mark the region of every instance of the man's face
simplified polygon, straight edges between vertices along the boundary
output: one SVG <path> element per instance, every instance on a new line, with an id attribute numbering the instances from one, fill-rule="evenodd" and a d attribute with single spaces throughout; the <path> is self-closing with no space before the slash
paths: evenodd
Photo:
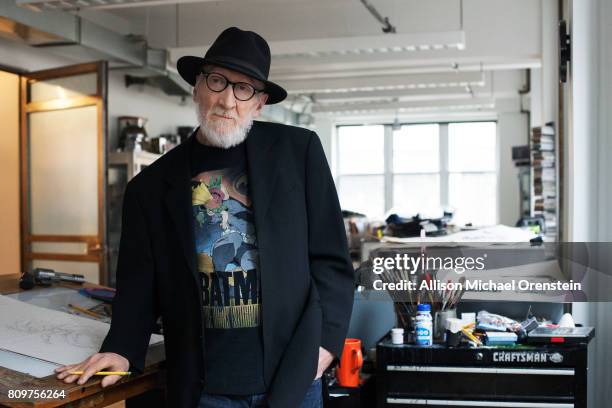
<path id="1" fill-rule="evenodd" d="M 209 89 L 206 83 L 206 79 L 203 75 L 199 75 L 193 93 L 193 99 L 196 104 L 196 114 L 206 143 L 214 146 L 227 148 L 240 143 L 245 139 L 254 119 L 259 116 L 268 96 L 264 93 L 256 93 L 250 100 L 242 101 L 235 98 L 232 87 L 230 83 L 222 92 L 215 92 Z M 206 71 L 221 74 L 232 82 L 245 82 L 251 84 L 254 88 L 259 90 L 263 88 L 263 83 L 241 73 L 221 67 L 208 66 Z"/>

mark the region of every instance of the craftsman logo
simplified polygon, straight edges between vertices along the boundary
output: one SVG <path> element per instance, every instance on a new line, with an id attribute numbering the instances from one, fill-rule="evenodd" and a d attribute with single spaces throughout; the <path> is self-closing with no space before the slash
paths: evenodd
<path id="1" fill-rule="evenodd" d="M 548 353 L 538 352 L 493 352 L 493 362 L 523 363 L 544 363 L 548 362 L 549 358 Z M 549 361 L 556 362 L 561 362 L 552 359 L 564 359 L 559 353 L 554 353 L 559 355 L 559 357 L 555 357 L 551 356 Z"/>
<path id="2" fill-rule="evenodd" d="M 561 363 L 563 360 L 563 355 L 557 352 L 550 355 L 550 361 L 552 361 L 554 363 Z"/>

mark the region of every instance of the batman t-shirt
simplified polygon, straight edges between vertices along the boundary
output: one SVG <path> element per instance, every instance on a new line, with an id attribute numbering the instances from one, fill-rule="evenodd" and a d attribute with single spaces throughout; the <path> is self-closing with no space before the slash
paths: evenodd
<path id="1" fill-rule="evenodd" d="M 248 185 L 246 149 L 245 142 L 233 147 L 225 149 L 203 145 L 196 140 L 192 144 L 191 163 L 192 212 L 198 273 L 201 279 L 205 333 L 205 381 L 204 392 L 217 394 L 246 395 L 266 392 L 263 377 L 263 350 L 261 328 L 261 289 L 258 262 L 258 246 Z"/>

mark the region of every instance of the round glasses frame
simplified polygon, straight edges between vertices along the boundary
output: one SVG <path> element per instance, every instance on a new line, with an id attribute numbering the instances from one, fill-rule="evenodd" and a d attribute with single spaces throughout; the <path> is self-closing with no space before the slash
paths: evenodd
<path id="1" fill-rule="evenodd" d="M 259 90 L 249 83 L 243 82 L 233 82 L 220 73 L 212 72 L 201 72 L 205 79 L 206 84 L 209 90 L 219 93 L 224 91 L 228 85 L 232 86 L 234 96 L 237 100 L 244 101 L 250 100 L 255 94 L 263 92 L 263 90 Z M 221 79 L 222 83 L 216 83 L 212 81 L 215 79 Z"/>

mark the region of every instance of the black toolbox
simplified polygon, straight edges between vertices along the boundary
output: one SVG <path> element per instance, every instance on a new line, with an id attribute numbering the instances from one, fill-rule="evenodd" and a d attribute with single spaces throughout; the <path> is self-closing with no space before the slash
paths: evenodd
<path id="1" fill-rule="evenodd" d="M 430 407 L 434 406 L 465 407 L 558 408 L 587 408 L 587 343 L 563 346 L 551 345 L 536 346 L 530 345 L 473 348 L 465 347 L 450 348 L 442 345 L 423 347 L 409 344 L 393 345 L 388 335 L 377 344 L 377 407 Z"/>

